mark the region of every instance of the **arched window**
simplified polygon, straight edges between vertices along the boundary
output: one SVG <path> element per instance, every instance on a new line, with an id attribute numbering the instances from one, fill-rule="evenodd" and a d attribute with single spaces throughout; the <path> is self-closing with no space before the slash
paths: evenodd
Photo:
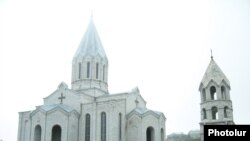
<path id="1" fill-rule="evenodd" d="M 105 81 L 105 73 L 106 69 L 105 65 L 103 65 L 103 81 Z"/>
<path id="2" fill-rule="evenodd" d="M 41 141 L 41 134 L 42 130 L 40 125 L 36 125 L 34 135 L 34 141 Z"/>
<path id="3" fill-rule="evenodd" d="M 99 63 L 96 63 L 96 79 L 98 79 L 99 75 L 98 77 L 99 71 Z"/>
<path id="4" fill-rule="evenodd" d="M 216 88 L 213 86 L 210 87 L 211 100 L 216 100 L 217 99 Z"/>
<path id="5" fill-rule="evenodd" d="M 165 129 L 161 128 L 161 141 L 164 141 L 165 139 L 164 130 Z"/>
<path id="6" fill-rule="evenodd" d="M 202 98 L 203 102 L 206 101 L 206 92 L 204 87 L 202 90 Z"/>
<path id="7" fill-rule="evenodd" d="M 107 113 L 103 112 L 101 114 L 101 141 L 106 141 L 106 114 Z"/>
<path id="8" fill-rule="evenodd" d="M 119 113 L 119 141 L 123 140 L 122 139 L 122 115 L 123 114 Z"/>
<path id="9" fill-rule="evenodd" d="M 212 107 L 212 118 L 213 120 L 217 120 L 218 118 L 218 108 L 216 107 Z"/>
<path id="10" fill-rule="evenodd" d="M 226 99 L 226 93 L 224 85 L 223 87 L 222 85 L 221 90 L 222 99 Z"/>
<path id="11" fill-rule="evenodd" d="M 77 70 L 79 70 L 78 75 L 78 79 L 81 79 L 81 63 L 79 63 L 78 66 L 79 69 Z"/>
<path id="12" fill-rule="evenodd" d="M 207 119 L 206 111 L 203 107 L 202 111 L 203 113 L 203 119 Z"/>
<path id="13" fill-rule="evenodd" d="M 146 131 L 146 141 L 154 141 L 154 137 L 155 139 L 154 134 L 154 128 L 152 127 L 148 127 Z"/>
<path id="14" fill-rule="evenodd" d="M 53 125 L 52 132 L 52 141 L 61 141 L 61 131 L 62 133 L 61 128 L 59 125 L 55 125 L 54 127 Z"/>
<path id="15" fill-rule="evenodd" d="M 86 118 L 85 129 L 85 141 L 90 141 L 90 114 L 86 114 Z"/>
<path id="16" fill-rule="evenodd" d="M 87 78 L 90 78 L 90 62 L 87 62 Z"/>
<path id="17" fill-rule="evenodd" d="M 227 115 L 228 109 L 227 105 L 225 108 L 224 106 L 224 117 L 227 118 L 228 118 L 228 113 Z"/>

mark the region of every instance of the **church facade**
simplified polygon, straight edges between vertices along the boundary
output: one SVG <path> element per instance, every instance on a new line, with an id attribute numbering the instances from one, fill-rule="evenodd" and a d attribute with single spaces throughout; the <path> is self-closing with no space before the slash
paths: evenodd
<path id="1" fill-rule="evenodd" d="M 108 60 L 100 39 L 92 19 L 91 20 L 85 34 L 81 41 L 72 61 L 72 75 L 71 88 L 64 82 L 60 83 L 57 89 L 51 94 L 44 98 L 44 104 L 36 107 L 36 109 L 31 111 L 21 112 L 19 114 L 18 141 L 164 141 L 165 137 L 165 121 L 166 119 L 163 113 L 147 109 L 146 103 L 137 87 L 127 92 L 114 94 L 110 94 L 108 90 Z"/>

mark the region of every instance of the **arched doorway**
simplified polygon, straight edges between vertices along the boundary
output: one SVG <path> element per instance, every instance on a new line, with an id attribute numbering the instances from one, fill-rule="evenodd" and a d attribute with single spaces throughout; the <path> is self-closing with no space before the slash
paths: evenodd
<path id="1" fill-rule="evenodd" d="M 146 141 L 154 141 L 154 128 L 152 127 L 148 127 L 146 131 L 146 139 L 147 137 Z"/>
<path id="2" fill-rule="evenodd" d="M 55 125 L 54 127 L 53 125 L 52 132 L 52 141 L 61 141 L 61 127 L 59 125 Z"/>
<path id="3" fill-rule="evenodd" d="M 40 125 L 36 125 L 34 135 L 34 141 L 41 141 L 41 134 L 42 130 Z"/>

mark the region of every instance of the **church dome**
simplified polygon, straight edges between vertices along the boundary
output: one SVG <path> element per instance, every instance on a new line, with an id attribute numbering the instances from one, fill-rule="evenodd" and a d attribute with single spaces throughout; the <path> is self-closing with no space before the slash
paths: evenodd
<path id="1" fill-rule="evenodd" d="M 100 56 L 102 58 L 107 59 L 107 57 L 105 51 L 103 47 L 99 36 L 93 21 L 92 18 L 89 23 L 88 27 L 85 33 L 85 34 L 81 40 L 81 41 L 77 50 L 75 53 L 73 60 L 74 60 L 80 57 L 80 58 L 90 56 L 88 57 L 93 57 Z"/>

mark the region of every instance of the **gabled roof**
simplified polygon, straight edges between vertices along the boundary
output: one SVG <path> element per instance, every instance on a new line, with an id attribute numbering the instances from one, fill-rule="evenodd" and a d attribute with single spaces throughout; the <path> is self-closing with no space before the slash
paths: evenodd
<path id="1" fill-rule="evenodd" d="M 75 109 L 71 107 L 63 104 L 54 104 L 50 105 L 45 105 L 38 107 L 47 112 L 52 110 L 56 108 L 58 108 L 62 109 L 66 112 L 71 112 Z"/>
<path id="2" fill-rule="evenodd" d="M 83 57 L 88 56 L 92 57 L 99 56 L 103 58 L 107 59 L 106 54 L 103 47 L 97 31 L 93 21 L 92 18 L 90 21 L 87 29 L 84 36 L 83 37 L 75 54 L 73 60 L 74 60 L 79 57 Z"/>
<path id="3" fill-rule="evenodd" d="M 69 114 L 73 112 L 74 113 L 78 116 L 79 116 L 79 113 L 72 107 L 68 106 L 64 104 L 50 104 L 52 105 L 47 105 L 37 106 L 36 110 L 33 111 L 32 114 L 33 115 L 39 111 L 44 112 L 42 113 L 47 113 L 51 112 L 55 110 L 59 110 L 66 114 Z"/>
<path id="4" fill-rule="evenodd" d="M 215 82 L 217 85 L 220 85 L 223 80 L 224 80 L 224 81 L 230 88 L 230 83 L 226 76 L 222 71 L 218 65 L 216 63 L 213 58 L 212 58 L 203 77 L 201 82 L 200 87 L 201 89 L 201 86 L 206 87 L 209 83 L 211 81 Z"/>
<path id="5" fill-rule="evenodd" d="M 127 95 L 135 95 L 139 97 L 146 105 L 147 102 L 145 100 L 141 95 L 138 87 L 133 88 L 131 91 L 130 91 L 118 93 L 111 94 L 103 95 L 97 98 L 115 97 L 118 96 L 122 96 L 127 97 Z"/>
<path id="6" fill-rule="evenodd" d="M 54 95 L 58 93 L 58 92 L 62 92 L 62 91 L 67 93 L 64 94 L 70 94 L 68 93 L 78 96 L 81 96 L 79 95 L 87 97 L 90 99 L 94 99 L 94 97 L 85 93 L 80 91 L 76 91 L 71 89 L 69 89 L 67 84 L 63 82 L 61 82 L 58 86 L 58 88 L 53 92 L 49 95 L 47 97 L 43 98 L 45 100 Z"/>
<path id="7" fill-rule="evenodd" d="M 165 117 L 163 113 L 157 111 L 151 110 L 144 108 L 140 108 L 138 107 L 133 110 L 128 114 L 127 113 L 127 118 L 128 118 L 135 114 L 139 116 L 140 117 L 144 117 L 150 114 L 151 115 L 153 115 L 158 118 L 161 116 L 163 116 L 164 120 L 165 118 Z"/>

